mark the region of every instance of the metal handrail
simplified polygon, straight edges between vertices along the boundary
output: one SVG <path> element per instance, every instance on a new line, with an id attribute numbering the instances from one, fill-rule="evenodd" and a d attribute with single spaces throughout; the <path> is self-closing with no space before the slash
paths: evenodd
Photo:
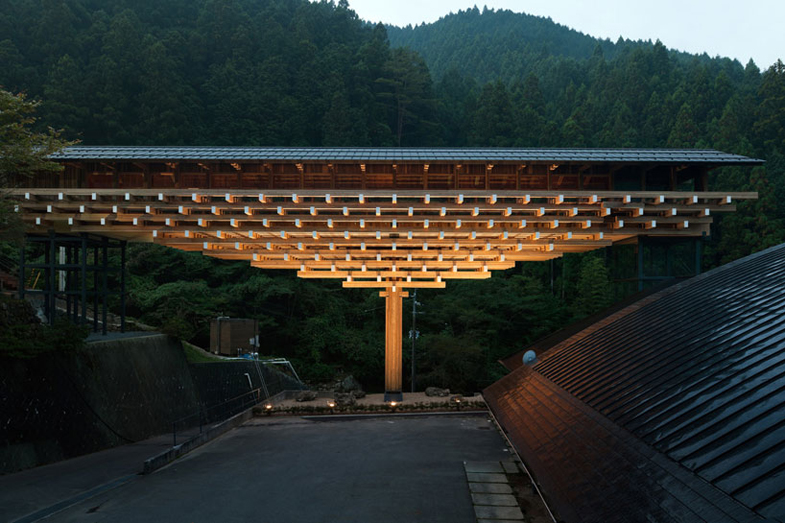
<path id="1" fill-rule="evenodd" d="M 4 272 L 11 276 L 18 277 L 19 273 L 19 261 L 6 255 L 0 254 L 0 272 Z M 29 276 L 25 281 L 25 286 L 31 289 L 35 289 L 43 272 L 41 269 L 31 269 Z"/>
<path id="2" fill-rule="evenodd" d="M 280 365 L 289 369 L 293 375 L 294 379 L 301 383 L 303 383 L 290 361 L 285 358 L 259 358 L 258 356 L 252 359 L 240 357 L 234 357 L 226 358 L 227 360 L 240 361 L 252 361 L 258 364 L 269 365 Z"/>
<path id="3" fill-rule="evenodd" d="M 18 268 L 18 262 L 15 260 L 5 255 L 0 254 L 0 270 L 1 270 L 10 274 L 15 274 Z"/>
<path id="4" fill-rule="evenodd" d="M 256 388 L 244 393 L 207 408 L 200 407 L 197 412 L 173 421 L 172 424 L 173 446 L 177 446 L 177 424 L 193 418 L 198 417 L 199 431 L 200 435 L 203 431 L 204 422 L 207 418 L 207 413 L 242 398 L 241 411 L 245 408 L 247 404 L 245 398 L 250 395 L 252 399 L 248 404 L 255 405 L 262 401 L 261 388 Z"/>

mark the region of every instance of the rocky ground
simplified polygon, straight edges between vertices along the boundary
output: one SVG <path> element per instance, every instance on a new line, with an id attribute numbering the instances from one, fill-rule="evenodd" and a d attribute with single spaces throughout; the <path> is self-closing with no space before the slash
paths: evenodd
<path id="1" fill-rule="evenodd" d="M 416 392 L 414 393 L 403 393 L 403 401 L 399 403 L 400 406 L 413 405 L 419 404 L 425 406 L 429 405 L 436 406 L 443 405 L 449 401 L 450 397 L 427 396 L 424 392 Z M 311 401 L 307 401 L 299 402 L 294 399 L 284 400 L 274 404 L 275 407 L 286 408 L 308 406 L 329 407 L 329 403 L 334 400 L 334 395 L 329 397 L 318 397 Z M 386 405 L 384 398 L 384 394 L 368 394 L 361 398 L 354 399 L 356 407 L 371 406 L 381 406 Z M 472 397 L 464 397 L 464 401 L 472 403 L 480 403 L 484 406 L 484 401 L 481 395 L 477 395 Z"/>

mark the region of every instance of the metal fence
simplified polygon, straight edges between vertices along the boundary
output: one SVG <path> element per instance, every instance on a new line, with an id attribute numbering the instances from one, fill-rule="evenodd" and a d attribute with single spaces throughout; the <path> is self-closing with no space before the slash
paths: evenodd
<path id="1" fill-rule="evenodd" d="M 257 404 L 266 399 L 259 387 L 218 404 L 205 408 L 200 407 L 196 412 L 172 422 L 173 446 L 177 446 L 178 436 L 183 441 L 202 433 L 205 426 L 216 424 Z"/>

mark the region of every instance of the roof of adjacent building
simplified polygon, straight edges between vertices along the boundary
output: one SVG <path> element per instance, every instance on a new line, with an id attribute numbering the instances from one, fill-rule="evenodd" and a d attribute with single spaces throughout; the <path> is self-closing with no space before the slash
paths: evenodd
<path id="1" fill-rule="evenodd" d="M 433 161 L 456 162 L 583 162 L 598 163 L 611 162 L 634 163 L 695 163 L 715 165 L 747 165 L 763 163 L 762 160 L 711 150 L 673 149 L 562 149 L 518 148 L 316 148 L 294 147 L 212 147 L 208 146 L 188 147 L 105 146 L 72 146 L 52 156 L 55 160 L 123 160 L 228 161 L 369 161 L 409 161 L 414 162 Z"/>
<path id="2" fill-rule="evenodd" d="M 785 521 L 785 265 L 785 243 L 665 289 L 612 314 L 545 351 L 534 366 L 522 366 L 486 390 L 485 397 L 565 521 L 645 521 L 648 516 L 657 521 Z M 618 517 L 620 509 L 628 519 Z"/>

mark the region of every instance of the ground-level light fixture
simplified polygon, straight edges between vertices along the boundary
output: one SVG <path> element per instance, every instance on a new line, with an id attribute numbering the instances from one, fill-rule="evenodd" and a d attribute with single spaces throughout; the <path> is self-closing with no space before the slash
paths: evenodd
<path id="1" fill-rule="evenodd" d="M 335 403 L 334 401 L 328 401 L 328 407 L 332 409 L 333 408 L 334 408 L 336 404 Z"/>
<path id="2" fill-rule="evenodd" d="M 265 412 L 267 416 L 271 415 L 274 409 L 274 407 L 271 403 L 267 403 L 265 406 Z"/>

